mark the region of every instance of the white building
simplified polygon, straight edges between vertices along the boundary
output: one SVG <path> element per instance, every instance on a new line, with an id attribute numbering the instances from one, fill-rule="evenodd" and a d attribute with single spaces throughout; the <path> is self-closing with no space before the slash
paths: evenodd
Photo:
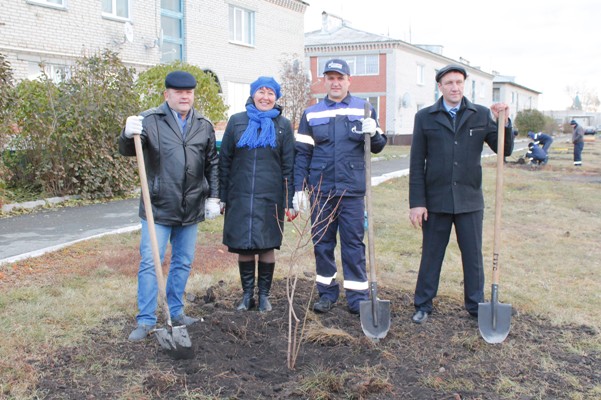
<path id="1" fill-rule="evenodd" d="M 179 60 L 195 65 L 214 74 L 219 82 L 226 104 L 230 106 L 230 113 L 243 110 L 251 82 L 261 75 L 279 77 L 280 61 L 285 54 L 303 54 L 304 39 L 303 32 L 305 10 L 308 4 L 300 0 L 89 0 L 0 0 L 2 15 L 0 22 L 0 52 L 6 55 L 13 68 L 15 79 L 34 78 L 40 74 L 39 64 L 44 62 L 47 73 L 58 78 L 80 56 L 97 52 L 107 48 L 117 52 L 126 64 L 142 70 L 154 65 Z"/>

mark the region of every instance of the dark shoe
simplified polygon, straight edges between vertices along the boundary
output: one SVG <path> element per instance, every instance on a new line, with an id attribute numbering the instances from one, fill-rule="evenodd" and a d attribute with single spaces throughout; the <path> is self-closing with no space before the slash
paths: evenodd
<path id="1" fill-rule="evenodd" d="M 239 262 L 239 270 L 243 292 L 243 297 L 241 303 L 237 306 L 237 310 L 242 311 L 247 311 L 255 306 L 254 294 L 255 280 L 255 260 L 249 261 Z"/>
<path id="2" fill-rule="evenodd" d="M 259 261 L 258 266 L 258 281 L 259 305 L 259 312 L 268 312 L 272 310 L 272 307 L 268 299 L 272 283 L 275 266 L 275 263 L 267 263 Z"/>
<path id="3" fill-rule="evenodd" d="M 473 318 L 478 319 L 478 313 L 477 311 L 475 312 L 469 312 L 469 315 Z"/>
<path id="4" fill-rule="evenodd" d="M 352 308 L 349 307 L 349 313 L 353 315 L 359 315 L 360 313 L 360 309 L 356 309 Z"/>
<path id="5" fill-rule="evenodd" d="M 319 313 L 324 313 L 328 312 L 333 308 L 334 304 L 332 301 L 327 298 L 323 296 L 313 305 L 313 311 Z"/>
<path id="6" fill-rule="evenodd" d="M 267 312 L 272 311 L 272 306 L 270 302 L 269 301 L 268 296 L 263 295 L 259 295 L 259 306 L 258 308 L 260 312 Z"/>
<path id="7" fill-rule="evenodd" d="M 244 293 L 243 297 L 240 303 L 237 307 L 236 309 L 239 311 L 247 311 L 255 307 L 256 303 L 252 293 Z"/>
<path id="8" fill-rule="evenodd" d="M 418 310 L 413 314 L 412 321 L 417 324 L 421 324 L 425 322 L 428 318 L 428 314 L 429 315 L 426 311 Z"/>
<path id="9" fill-rule="evenodd" d="M 173 324 L 176 325 L 183 325 L 188 326 L 193 324 L 199 321 L 199 319 L 197 318 L 190 317 L 182 313 L 178 316 L 172 319 Z"/>
<path id="10" fill-rule="evenodd" d="M 155 327 L 155 325 L 150 325 L 138 324 L 138 325 L 130 334 L 128 338 L 128 340 L 133 341 L 139 341 L 143 340 L 147 337 L 148 337 L 151 332 Z"/>

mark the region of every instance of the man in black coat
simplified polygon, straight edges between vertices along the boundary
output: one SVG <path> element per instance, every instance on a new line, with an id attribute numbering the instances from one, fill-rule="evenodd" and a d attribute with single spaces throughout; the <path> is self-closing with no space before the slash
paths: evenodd
<path id="1" fill-rule="evenodd" d="M 461 65 L 448 65 L 437 71 L 436 80 L 442 97 L 432 106 L 423 109 L 416 113 L 410 157 L 410 184 L 409 189 L 410 219 L 415 228 L 421 227 L 423 236 L 422 253 L 414 300 L 415 313 L 412 319 L 414 323 L 424 323 L 433 309 L 433 300 L 437 293 L 442 265 L 452 226 L 454 225 L 462 258 L 464 277 L 464 299 L 466 309 L 473 317 L 477 317 L 479 303 L 483 301 L 484 276 L 482 254 L 482 230 L 484 203 L 482 189 L 481 153 L 485 142 L 495 153 L 497 148 L 497 123 L 491 117 L 491 111 L 496 119 L 500 110 L 508 111 L 508 106 L 502 103 L 494 104 L 490 109 L 470 102 L 463 95 L 467 72 Z M 505 157 L 512 154 L 514 138 L 510 121 L 506 116 L 505 125 Z"/>
<path id="2" fill-rule="evenodd" d="M 164 256 L 167 244 L 171 243 L 171 260 L 166 285 L 166 295 L 172 321 L 179 325 L 191 325 L 199 320 L 184 314 L 183 296 L 195 254 L 198 223 L 208 218 L 213 218 L 220 213 L 219 198 L 218 158 L 214 128 L 211 122 L 193 107 L 196 81 L 193 75 L 185 71 L 173 71 L 166 76 L 164 96 L 165 102 L 160 106 L 127 118 L 126 125 L 119 138 L 119 152 L 125 156 L 136 156 L 133 135 L 140 135 L 143 150 L 155 228 L 161 261 Z M 140 247 L 141 259 L 138 272 L 138 303 L 137 326 L 130 334 L 129 341 L 144 340 L 153 330 L 157 321 L 156 312 L 158 290 L 146 213 L 141 198 L 139 213 L 142 225 Z"/>

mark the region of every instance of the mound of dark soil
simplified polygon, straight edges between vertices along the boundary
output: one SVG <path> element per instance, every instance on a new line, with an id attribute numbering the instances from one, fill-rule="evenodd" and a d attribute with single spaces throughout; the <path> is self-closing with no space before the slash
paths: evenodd
<path id="1" fill-rule="evenodd" d="M 126 338 L 133 325 L 131 321 L 111 320 L 89 333 L 89 342 L 53 355 L 36 368 L 42 372 L 37 390 L 49 399 L 147 398 L 242 399 L 495 399 L 566 398 L 566 394 L 577 394 L 586 399 L 600 387 L 601 357 L 597 347 L 589 345 L 598 341 L 598 332 L 584 326 L 554 326 L 542 319 L 518 313 L 512 319 L 511 332 L 503 344 L 489 345 L 480 337 L 477 320 L 469 317 L 460 304 L 443 297 L 436 301 L 436 310 L 424 325 L 415 325 L 410 320 L 413 311 L 410 294 L 393 292 L 380 287 L 380 298 L 392 301 L 392 323 L 387 337 L 378 343 L 368 339 L 363 333 L 359 317 L 348 312 L 342 299 L 329 314 L 319 315 L 309 312 L 303 341 L 294 370 L 287 367 L 288 332 L 289 325 L 284 281 L 277 281 L 272 291 L 273 312 L 263 314 L 256 311 L 236 312 L 234 306 L 242 292 L 238 289 L 216 287 L 197 297 L 186 308 L 190 315 L 203 317 L 203 321 L 188 328 L 196 357 L 189 360 L 174 360 L 165 353 L 153 338 L 140 343 L 129 343 Z M 313 285 L 311 280 L 299 280 L 294 309 L 303 320 Z"/>

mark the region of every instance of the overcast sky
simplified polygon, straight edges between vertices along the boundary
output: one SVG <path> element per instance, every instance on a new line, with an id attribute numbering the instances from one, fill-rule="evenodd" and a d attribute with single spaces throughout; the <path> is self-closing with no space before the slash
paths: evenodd
<path id="1" fill-rule="evenodd" d="M 354 28 L 374 33 L 386 35 L 415 44 L 434 44 L 443 46 L 443 55 L 459 61 L 459 57 L 469 60 L 471 66 L 479 66 L 486 72 L 498 71 L 502 75 L 516 76 L 516 83 L 543 93 L 539 98 L 539 110 L 562 110 L 573 104 L 566 87 L 593 92 L 601 99 L 601 0 L 550 0 L 544 1 L 516 0 L 504 0 L 497 4 L 480 0 L 453 1 L 431 0 L 402 1 L 388 0 L 304 0 L 310 4 L 305 14 L 305 32 L 320 29 L 322 10 L 344 18 Z"/>

